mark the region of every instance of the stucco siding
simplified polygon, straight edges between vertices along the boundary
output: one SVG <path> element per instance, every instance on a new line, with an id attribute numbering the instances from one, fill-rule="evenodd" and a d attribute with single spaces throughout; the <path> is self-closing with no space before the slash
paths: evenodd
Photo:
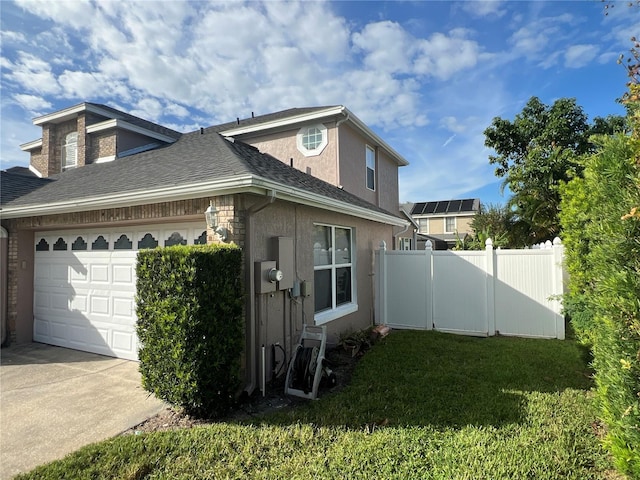
<path id="1" fill-rule="evenodd" d="M 341 184 L 345 190 L 373 204 L 379 205 L 377 184 L 375 190 L 371 190 L 367 188 L 366 181 L 366 147 L 367 143 L 363 137 L 353 129 L 345 124 L 339 126 L 339 139 L 340 145 L 339 150 L 340 178 Z M 376 185 L 378 182 L 378 171 L 376 171 Z M 374 144 L 369 145 L 375 149 Z"/>
<path id="2" fill-rule="evenodd" d="M 236 137 L 242 141 L 255 147 L 260 151 L 268 154 L 289 165 L 293 158 L 293 167 L 297 169 L 336 186 L 340 184 L 337 166 L 336 130 L 334 123 L 326 123 L 328 143 L 319 155 L 306 156 L 297 149 L 296 136 L 301 127 L 267 135 L 251 134 L 251 138 Z"/>
<path id="3" fill-rule="evenodd" d="M 377 176 L 377 187 L 379 191 L 380 207 L 390 212 L 398 212 L 399 207 L 398 167 L 392 159 L 380 149 L 378 149 Z"/>
<path id="4" fill-rule="evenodd" d="M 356 246 L 355 267 L 355 288 L 357 288 L 357 311 L 326 323 L 330 343 L 337 343 L 339 334 L 345 331 L 363 329 L 373 323 L 374 299 L 372 274 L 373 270 L 373 253 L 383 239 L 389 246 L 392 241 L 392 227 L 333 212 L 277 201 L 254 216 L 255 227 L 252 242 L 254 261 L 275 260 L 272 248 L 273 237 L 285 236 L 293 238 L 293 252 L 296 280 L 314 283 L 313 231 L 316 223 L 353 228 Z M 272 365 L 270 355 L 271 344 L 279 343 L 290 354 L 304 323 L 314 325 L 314 296 L 292 300 L 287 291 L 278 291 L 257 296 L 257 322 L 262 328 L 257 342 L 267 348 L 267 372 L 271 372 Z"/>

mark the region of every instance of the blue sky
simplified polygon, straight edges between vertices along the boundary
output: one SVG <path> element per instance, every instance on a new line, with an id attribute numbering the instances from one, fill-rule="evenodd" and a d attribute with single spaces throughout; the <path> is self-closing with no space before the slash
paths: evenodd
<path id="1" fill-rule="evenodd" d="M 1 132 L 0 155 L 3 169 L 28 163 L 28 156 L 18 145 L 40 138 L 40 129 L 32 125 L 31 118 L 85 101 L 100 102 L 184 132 L 210 125 L 293 107 L 344 104 L 411 163 L 400 169 L 400 198 L 402 202 L 478 197 L 485 203 L 504 202 L 484 144 L 483 132 L 495 116 L 512 119 L 532 95 L 549 104 L 561 97 L 575 97 L 589 118 L 624 113 L 616 101 L 625 91 L 626 75 L 616 59 L 631 48 L 630 36 L 640 36 L 640 10 L 617 1 L 606 16 L 601 1 L 530 1 L 285 2 L 77 1 L 0 1 L 1 39 Z"/>

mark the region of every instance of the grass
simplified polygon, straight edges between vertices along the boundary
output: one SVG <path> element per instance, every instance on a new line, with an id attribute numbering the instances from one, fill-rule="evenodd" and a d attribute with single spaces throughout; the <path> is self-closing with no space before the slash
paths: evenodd
<path id="1" fill-rule="evenodd" d="M 370 479 L 614 479 L 609 460 L 592 431 L 596 416 L 590 389 L 592 385 L 584 352 L 572 341 L 539 340 L 508 338 L 472 338 L 428 332 L 395 332 L 362 357 L 348 388 L 296 409 L 257 419 L 251 424 L 220 423 L 186 430 L 119 437 L 83 448 L 76 453 L 19 477 L 23 479 L 120 478 L 126 479 L 167 478 Z"/>

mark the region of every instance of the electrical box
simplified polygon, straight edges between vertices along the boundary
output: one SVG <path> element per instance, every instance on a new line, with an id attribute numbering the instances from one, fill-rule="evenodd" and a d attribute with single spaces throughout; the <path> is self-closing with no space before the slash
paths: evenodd
<path id="1" fill-rule="evenodd" d="M 291 297 L 294 298 L 300 297 L 300 284 L 302 283 L 297 280 L 295 280 L 292 288 L 291 289 Z"/>
<path id="2" fill-rule="evenodd" d="M 277 290 L 284 290 L 293 288 L 295 278 L 293 237 L 271 237 L 273 257 L 277 263 L 277 269 L 282 272 L 282 279 L 278 281 Z"/>
<path id="3" fill-rule="evenodd" d="M 300 285 L 300 292 L 301 296 L 306 297 L 311 296 L 312 292 L 313 286 L 312 282 L 308 281 L 302 281 Z"/>
<path id="4" fill-rule="evenodd" d="M 255 278 L 255 289 L 256 293 L 260 294 L 274 292 L 276 291 L 276 275 L 277 270 L 275 261 L 265 261 L 261 262 L 255 262 L 254 274 Z"/>

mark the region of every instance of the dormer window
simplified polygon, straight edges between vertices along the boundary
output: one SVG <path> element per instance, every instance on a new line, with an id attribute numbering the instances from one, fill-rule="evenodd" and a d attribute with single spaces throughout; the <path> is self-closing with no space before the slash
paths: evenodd
<path id="1" fill-rule="evenodd" d="M 77 142 L 78 136 L 77 132 L 72 132 L 67 134 L 65 138 L 62 150 L 62 170 L 73 168 L 77 166 Z"/>
<path id="2" fill-rule="evenodd" d="M 315 156 L 321 154 L 328 142 L 327 137 L 327 128 L 322 124 L 313 125 L 304 127 L 299 130 L 296 137 L 297 147 L 300 152 L 306 156 Z"/>

